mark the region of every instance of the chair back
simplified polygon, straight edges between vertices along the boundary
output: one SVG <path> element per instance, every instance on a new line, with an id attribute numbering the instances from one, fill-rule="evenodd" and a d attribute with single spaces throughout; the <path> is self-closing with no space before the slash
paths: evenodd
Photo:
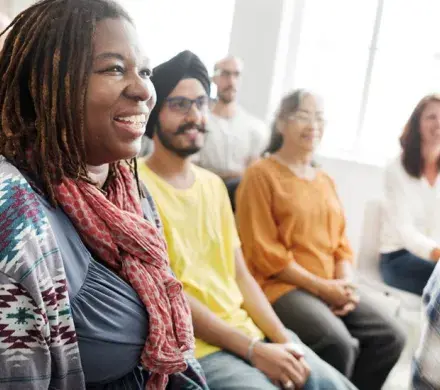
<path id="1" fill-rule="evenodd" d="M 360 273 L 374 277 L 378 280 L 382 280 L 379 270 L 380 248 L 380 235 L 382 222 L 383 208 L 383 202 L 378 199 L 374 199 L 367 202 L 364 213 L 363 225 L 360 240 L 360 247 L 359 249 L 357 266 Z"/>

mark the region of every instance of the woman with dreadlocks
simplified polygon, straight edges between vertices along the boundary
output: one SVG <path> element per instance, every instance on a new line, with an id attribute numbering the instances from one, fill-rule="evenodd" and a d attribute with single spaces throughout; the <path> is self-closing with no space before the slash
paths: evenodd
<path id="1" fill-rule="evenodd" d="M 5 389 L 191 389 L 206 388 L 201 370 L 192 356 L 193 340 L 190 312 L 179 282 L 170 274 L 166 248 L 154 206 L 145 188 L 140 187 L 134 157 L 139 152 L 146 122 L 156 101 L 148 58 L 144 57 L 130 17 L 117 4 L 107 0 L 44 0 L 23 11 L 10 24 L 0 60 L 0 291 L 0 388 Z"/>

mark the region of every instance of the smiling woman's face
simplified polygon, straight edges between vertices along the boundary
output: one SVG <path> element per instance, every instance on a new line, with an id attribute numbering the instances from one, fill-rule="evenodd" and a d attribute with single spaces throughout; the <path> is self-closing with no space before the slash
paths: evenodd
<path id="1" fill-rule="evenodd" d="M 88 82 L 86 101 L 85 124 L 85 144 L 87 165 L 99 165 L 125 159 L 130 159 L 139 153 L 141 146 L 141 141 L 149 115 L 156 102 L 156 94 L 150 79 L 151 70 L 149 61 L 142 51 L 136 32 L 132 24 L 124 19 L 106 19 L 98 23 L 94 37 L 94 45 L 92 65 Z"/>
<path id="2" fill-rule="evenodd" d="M 324 128 L 323 105 L 321 99 L 311 94 L 306 94 L 302 98 L 298 108 L 294 113 L 292 113 L 282 120 L 280 124 L 280 129 L 283 135 L 285 144 L 307 152 L 314 152 L 322 139 Z"/>
<path id="3" fill-rule="evenodd" d="M 435 100 L 434 100 L 427 103 L 420 116 L 420 121 L 419 129 L 421 137 L 422 143 L 427 145 L 439 147 L 440 143 L 440 102 Z"/>

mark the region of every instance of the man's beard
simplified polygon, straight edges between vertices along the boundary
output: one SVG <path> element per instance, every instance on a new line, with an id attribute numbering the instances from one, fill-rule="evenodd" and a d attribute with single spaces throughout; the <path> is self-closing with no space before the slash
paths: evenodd
<path id="1" fill-rule="evenodd" d="M 218 93 L 218 98 L 221 102 L 225 104 L 229 104 L 233 102 L 235 100 L 235 96 L 234 95 L 230 95 L 230 98 L 226 93 L 229 91 L 235 92 L 234 88 L 230 87 Z"/>
<path id="2" fill-rule="evenodd" d="M 159 139 L 163 146 L 168 150 L 172 152 L 178 156 L 182 158 L 186 158 L 199 152 L 201 147 L 196 145 L 185 148 L 179 148 L 173 145 L 172 138 L 184 133 L 187 130 L 192 129 L 196 129 L 200 132 L 205 134 L 207 132 L 205 126 L 198 125 L 192 122 L 181 125 L 175 132 L 171 133 L 164 132 L 161 127 L 159 121 L 156 126 L 156 132 Z"/>

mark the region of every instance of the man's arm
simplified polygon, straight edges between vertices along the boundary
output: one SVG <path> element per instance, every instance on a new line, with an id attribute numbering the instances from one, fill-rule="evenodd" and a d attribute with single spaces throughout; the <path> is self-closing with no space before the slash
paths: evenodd
<path id="1" fill-rule="evenodd" d="M 248 270 L 242 254 L 241 247 L 235 250 L 236 276 L 236 280 L 244 299 L 243 306 L 255 323 L 272 342 L 279 343 L 285 343 L 290 342 L 290 338 L 286 329 L 277 316 L 269 302 L 258 284 Z"/>
<path id="2" fill-rule="evenodd" d="M 198 338 L 203 340 L 209 344 L 217 346 L 222 349 L 229 351 L 246 360 L 249 346 L 252 341 L 250 337 L 230 326 L 224 321 L 219 318 L 206 306 L 195 298 L 188 294 L 187 295 L 191 310 L 195 336 Z"/>
<path id="3" fill-rule="evenodd" d="M 215 345 L 225 350 L 233 353 L 244 359 L 250 358 L 251 362 L 255 367 L 263 372 L 267 377 L 276 382 L 287 383 L 291 380 L 299 389 L 303 386 L 310 374 L 310 369 L 304 359 L 298 353 L 294 347 L 289 344 L 289 339 L 285 340 L 286 344 L 272 344 L 260 342 L 254 345 L 254 352 L 248 357 L 249 347 L 253 344 L 253 340 L 241 332 L 235 329 L 213 314 L 207 307 L 191 296 L 187 294 L 192 314 L 193 324 L 196 337 L 201 339 L 210 344 Z M 267 308 L 271 310 L 270 306 L 267 301 L 262 300 L 267 304 Z M 281 336 L 277 338 L 281 341 Z"/>

